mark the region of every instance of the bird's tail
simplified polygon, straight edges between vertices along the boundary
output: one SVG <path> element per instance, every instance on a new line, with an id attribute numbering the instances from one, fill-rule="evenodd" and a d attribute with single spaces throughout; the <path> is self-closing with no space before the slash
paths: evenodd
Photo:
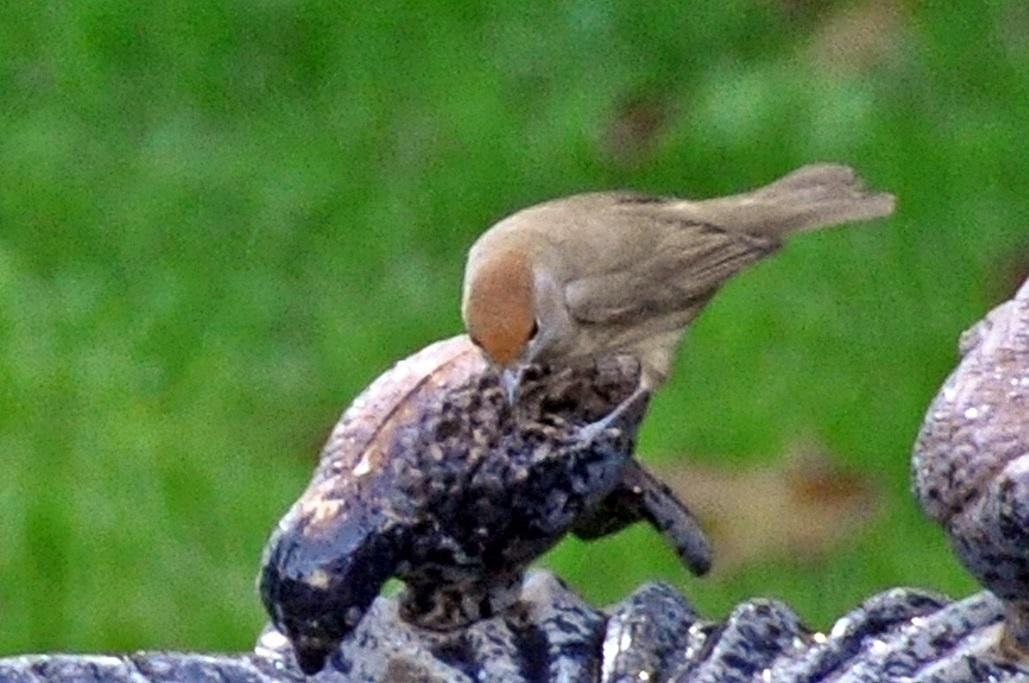
<path id="1" fill-rule="evenodd" d="M 892 214 L 895 202 L 893 194 L 868 191 L 853 169 L 842 165 L 825 163 L 805 166 L 768 185 L 746 193 L 721 198 L 689 202 L 689 212 L 698 219 L 731 231 L 779 238 L 793 232 L 817 229 L 842 223 L 874 219 Z"/>

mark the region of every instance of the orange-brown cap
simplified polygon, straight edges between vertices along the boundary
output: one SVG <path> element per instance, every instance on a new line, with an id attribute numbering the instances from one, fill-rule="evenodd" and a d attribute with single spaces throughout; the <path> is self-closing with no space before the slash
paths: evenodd
<path id="1" fill-rule="evenodd" d="M 465 323 L 470 336 L 494 362 L 504 367 L 508 367 L 518 360 L 532 335 L 535 328 L 533 278 L 528 259 L 522 252 L 505 251 L 480 264 L 472 274 L 467 290 L 464 311 Z"/>

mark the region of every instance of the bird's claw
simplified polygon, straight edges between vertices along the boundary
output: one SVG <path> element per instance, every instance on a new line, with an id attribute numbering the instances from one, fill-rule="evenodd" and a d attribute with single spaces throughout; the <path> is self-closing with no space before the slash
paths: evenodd
<path id="1" fill-rule="evenodd" d="M 607 417 L 584 426 L 579 429 L 577 435 L 577 440 L 584 445 L 588 445 L 593 443 L 599 438 L 605 434 L 609 429 L 613 431 L 620 431 L 618 428 L 611 425 L 611 419 L 612 415 L 608 415 Z"/>
<path id="2" fill-rule="evenodd" d="M 588 445 L 594 442 L 609 430 L 616 430 L 620 433 L 637 425 L 642 418 L 650 395 L 649 390 L 639 386 L 634 392 L 604 417 L 580 428 L 578 433 L 579 439 L 583 444 Z"/>

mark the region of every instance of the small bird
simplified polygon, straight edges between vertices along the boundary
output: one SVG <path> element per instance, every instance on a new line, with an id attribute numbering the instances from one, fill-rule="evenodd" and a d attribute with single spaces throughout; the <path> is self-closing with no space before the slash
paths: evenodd
<path id="1" fill-rule="evenodd" d="M 667 378 L 676 349 L 685 331 L 722 284 L 740 270 L 777 250 L 790 233 L 886 216 L 894 210 L 893 195 L 867 191 L 853 169 L 837 164 L 814 164 L 803 167 L 770 184 L 746 193 L 703 201 L 617 191 L 580 194 L 545 202 L 515 213 L 489 228 L 470 248 L 464 279 L 462 315 L 469 336 L 500 371 L 512 404 L 526 364 L 572 365 L 579 359 L 619 353 L 635 355 L 643 368 L 637 391 L 595 426 L 594 434 L 610 425 L 629 405 L 648 398 Z"/>

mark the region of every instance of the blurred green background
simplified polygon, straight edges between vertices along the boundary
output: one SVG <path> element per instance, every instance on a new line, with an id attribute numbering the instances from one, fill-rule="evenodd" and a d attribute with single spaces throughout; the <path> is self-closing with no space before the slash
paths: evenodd
<path id="1" fill-rule="evenodd" d="M 324 437 L 347 402 L 394 361 L 461 328 L 457 304 L 465 250 L 487 224 L 529 203 L 581 190 L 616 187 L 705 197 L 758 185 L 811 160 L 844 160 L 900 199 L 893 220 L 805 236 L 727 286 L 696 326 L 644 431 L 640 451 L 648 463 L 673 463 L 685 452 L 697 461 L 743 468 L 775 460 L 800 438 L 816 439 L 841 464 L 871 476 L 886 500 L 877 521 L 822 562 L 773 558 L 723 580 L 690 579 L 654 534 L 639 528 L 593 545 L 567 542 L 546 559 L 591 600 L 612 601 L 648 577 L 669 579 L 712 617 L 752 594 L 786 598 L 812 626 L 821 627 L 874 591 L 902 583 L 961 594 L 975 589 L 908 494 L 909 449 L 928 401 L 954 364 L 956 335 L 1012 291 L 1029 260 L 1029 11 L 1024 3 L 752 2 L 382 3 L 95 0 L 91 2 L 3 3 L 0 20 L 0 652 L 145 648 L 248 649 L 264 619 L 252 584 L 266 534 L 305 485 Z"/>

